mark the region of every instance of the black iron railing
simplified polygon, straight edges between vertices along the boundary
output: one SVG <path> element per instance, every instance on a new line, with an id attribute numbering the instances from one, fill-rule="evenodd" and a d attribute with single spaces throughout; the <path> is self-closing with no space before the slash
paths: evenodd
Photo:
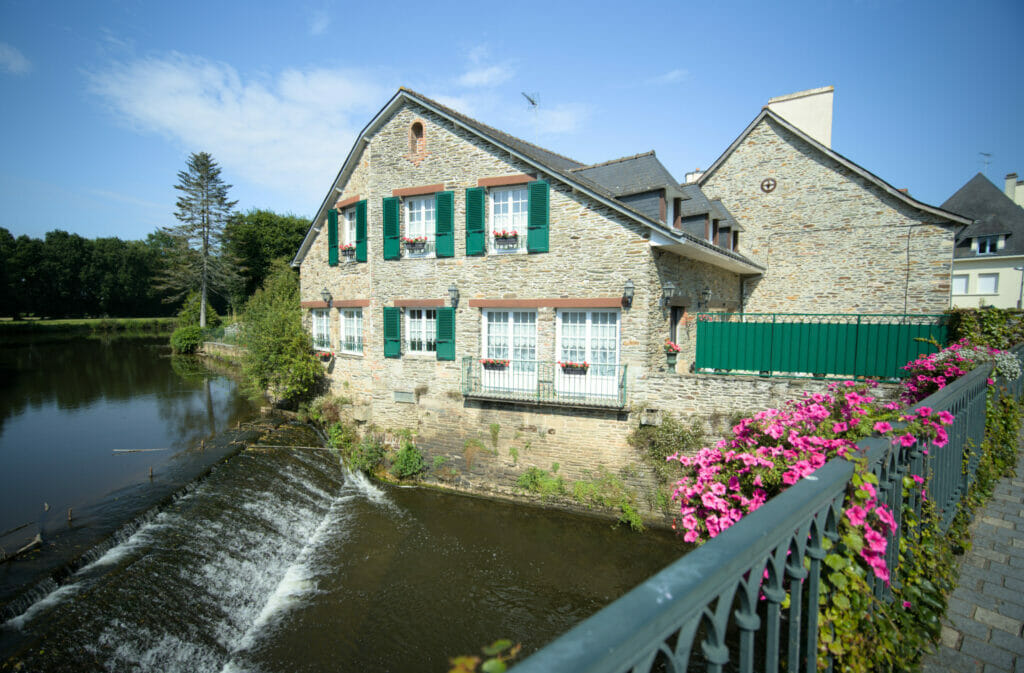
<path id="1" fill-rule="evenodd" d="M 464 357 L 462 368 L 462 392 L 465 397 L 542 404 L 560 404 L 578 406 L 619 408 L 625 406 L 627 389 L 626 378 L 627 365 L 591 364 L 580 366 L 533 360 L 496 360 Z"/>

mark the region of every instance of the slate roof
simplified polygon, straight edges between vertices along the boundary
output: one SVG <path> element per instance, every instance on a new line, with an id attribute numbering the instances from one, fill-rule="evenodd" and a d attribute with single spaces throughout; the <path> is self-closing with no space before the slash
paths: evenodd
<path id="1" fill-rule="evenodd" d="M 1009 198 L 982 174 L 978 173 L 943 204 L 942 208 L 974 220 L 957 234 L 957 244 L 954 254 L 954 258 L 977 257 L 970 249 L 969 239 L 981 236 L 1007 234 L 1004 248 L 989 256 L 1024 255 L 1024 210 Z"/>
<path id="2" fill-rule="evenodd" d="M 512 150 L 568 184 L 573 184 L 636 220 L 670 241 L 689 247 L 701 248 L 717 264 L 741 269 L 746 273 L 764 268 L 759 264 L 734 251 L 726 250 L 700 238 L 657 221 L 618 198 L 627 194 L 617 194 L 607 186 L 585 175 L 585 169 L 610 165 L 620 160 L 589 166 L 518 138 L 482 123 L 405 87 L 401 87 L 388 103 L 363 130 L 338 173 L 331 188 L 313 219 L 299 250 L 292 261 L 292 266 L 299 266 L 320 229 L 316 226 L 334 201 L 335 188 L 355 167 L 355 158 L 362 149 L 362 142 L 384 122 L 393 108 L 404 100 L 411 100 L 446 117 L 494 143 Z M 644 167 L 646 177 L 635 181 L 650 183 L 659 166 L 667 180 L 657 185 L 657 189 L 664 187 L 678 189 L 678 183 L 650 153 L 624 159 L 640 159 L 649 155 L 654 163 L 640 162 L 633 165 Z"/>
<path id="3" fill-rule="evenodd" d="M 591 165 L 571 169 L 572 173 L 598 184 L 617 197 L 647 192 L 675 185 L 675 179 L 657 158 L 653 150 L 648 152 Z"/>

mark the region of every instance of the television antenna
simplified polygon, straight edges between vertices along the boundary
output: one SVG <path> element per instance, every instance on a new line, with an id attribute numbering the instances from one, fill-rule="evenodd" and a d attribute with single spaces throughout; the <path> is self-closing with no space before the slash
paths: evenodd
<path id="1" fill-rule="evenodd" d="M 539 104 L 539 94 L 537 93 L 528 94 L 525 92 L 521 92 L 521 95 L 525 98 L 532 110 L 536 111 Z"/>
<path id="2" fill-rule="evenodd" d="M 982 157 L 983 169 L 983 173 L 987 173 L 988 166 L 991 162 L 992 154 L 985 152 L 978 152 Z"/>

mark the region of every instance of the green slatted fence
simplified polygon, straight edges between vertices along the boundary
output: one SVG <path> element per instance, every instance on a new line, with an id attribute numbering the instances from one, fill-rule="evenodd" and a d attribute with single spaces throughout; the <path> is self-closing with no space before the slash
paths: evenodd
<path id="1" fill-rule="evenodd" d="M 780 376 L 855 376 L 883 378 L 899 378 L 905 375 L 902 366 L 919 355 L 934 352 L 935 347 L 918 339 L 932 339 L 944 345 L 948 338 L 948 315 L 910 315 L 766 314 L 700 313 L 697 317 L 697 339 L 696 368 L 698 372 L 711 373 Z"/>

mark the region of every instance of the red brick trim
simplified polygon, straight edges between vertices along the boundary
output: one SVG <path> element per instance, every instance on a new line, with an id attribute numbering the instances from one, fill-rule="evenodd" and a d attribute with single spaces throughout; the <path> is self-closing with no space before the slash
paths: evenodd
<path id="1" fill-rule="evenodd" d="M 356 195 L 343 201 L 339 200 L 335 205 L 335 208 L 339 210 L 355 204 L 361 200 L 360 196 Z"/>
<path id="2" fill-rule="evenodd" d="M 478 187 L 494 187 L 511 185 L 524 184 L 535 180 L 534 176 L 526 174 L 517 174 L 512 175 L 482 178 L 478 179 Z"/>
<path id="3" fill-rule="evenodd" d="M 327 308 L 327 302 L 323 301 L 303 301 L 299 304 L 303 308 L 308 308 L 312 309 L 317 308 Z"/>
<path id="4" fill-rule="evenodd" d="M 393 303 L 395 307 L 419 308 L 424 307 L 428 308 L 439 307 L 443 307 L 446 303 L 444 299 L 395 299 Z"/>
<path id="5" fill-rule="evenodd" d="M 444 191 L 445 187 L 446 186 L 442 183 L 437 184 L 397 189 L 393 189 L 392 196 L 397 197 L 413 196 L 424 195 Z"/>
<path id="6" fill-rule="evenodd" d="M 536 308 L 543 307 L 566 308 L 620 308 L 622 304 L 622 297 L 600 297 L 596 298 L 555 298 L 533 299 L 469 299 L 469 306 L 483 308 Z"/>

